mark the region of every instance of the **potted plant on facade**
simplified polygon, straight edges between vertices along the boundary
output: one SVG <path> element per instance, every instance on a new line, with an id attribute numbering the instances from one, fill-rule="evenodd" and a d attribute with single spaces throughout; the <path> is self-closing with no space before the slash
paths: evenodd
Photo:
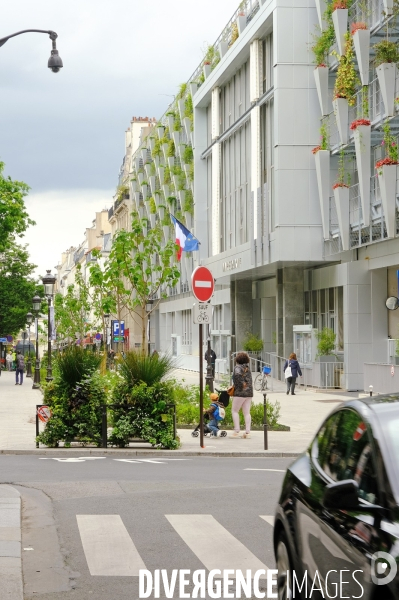
<path id="1" fill-rule="evenodd" d="M 132 192 L 136 192 L 138 189 L 138 184 L 136 176 L 131 179 L 131 182 Z"/>
<path id="2" fill-rule="evenodd" d="M 339 63 L 337 71 L 337 75 L 335 83 L 333 105 L 337 123 L 341 144 L 346 144 L 348 141 L 348 134 L 349 106 L 353 106 L 355 102 L 356 85 L 358 80 L 354 66 L 354 53 L 352 36 L 348 32 L 345 36 L 345 51 L 339 58 Z"/>
<path id="3" fill-rule="evenodd" d="M 329 239 L 330 235 L 329 230 L 329 208 L 330 186 L 330 161 L 329 138 L 329 134 L 326 120 L 324 121 L 320 129 L 320 133 L 321 137 L 319 145 L 312 149 L 312 153 L 314 154 L 315 160 L 316 174 L 319 194 L 319 198 L 322 220 L 324 239 Z"/>
<path id="4" fill-rule="evenodd" d="M 369 81 L 369 67 L 370 45 L 370 31 L 367 27 L 367 23 L 361 21 L 351 24 L 351 34 L 353 37 L 354 46 L 359 69 L 359 72 L 362 85 L 368 85 Z"/>
<path id="5" fill-rule="evenodd" d="M 163 125 L 162 124 L 158 124 L 157 126 L 157 130 L 158 138 L 160 139 L 164 137 L 164 133 L 165 129 Z"/>
<path id="6" fill-rule="evenodd" d="M 368 87 L 366 85 L 362 92 L 367 98 L 367 103 L 363 102 L 363 105 L 367 107 L 365 114 L 365 118 L 361 118 L 357 119 L 351 123 L 350 128 L 354 134 L 355 149 L 359 183 L 359 189 L 362 207 L 363 223 L 366 228 L 370 223 L 370 205 L 371 161 L 371 124 L 368 118 Z"/>
<path id="7" fill-rule="evenodd" d="M 321 331 L 316 331 L 316 337 L 318 341 L 317 348 L 317 353 L 316 358 L 318 358 L 319 362 L 336 362 L 337 357 L 334 353 L 336 346 L 336 335 L 332 329 L 325 326 Z"/>
<path id="8" fill-rule="evenodd" d="M 237 19 L 237 24 L 239 35 L 242 35 L 243 32 L 246 27 L 247 23 L 247 17 L 244 11 L 242 11 L 238 14 Z"/>
<path id="9" fill-rule="evenodd" d="M 396 139 L 391 132 L 388 120 L 383 126 L 384 138 L 382 144 L 385 150 L 385 157 L 376 163 L 376 167 L 381 195 L 381 200 L 384 212 L 384 215 L 388 238 L 393 238 L 396 233 L 396 182 L 397 166 L 399 161 L 398 152 L 398 148 Z"/>
<path id="10" fill-rule="evenodd" d="M 316 0 L 315 3 L 316 3 L 316 7 L 320 30 L 323 31 L 327 28 L 328 25 L 325 16 L 326 11 L 327 7 L 327 3 L 326 0 Z"/>
<path id="11" fill-rule="evenodd" d="M 345 51 L 345 40 L 348 27 L 348 14 L 349 0 L 334 0 L 332 4 L 332 19 L 335 31 L 335 35 L 337 42 L 339 54 L 342 55 Z"/>
<path id="12" fill-rule="evenodd" d="M 335 31 L 332 21 L 331 8 L 329 4 L 323 12 L 325 25 L 320 34 L 314 36 L 314 41 L 311 47 L 314 57 L 316 66 L 314 72 L 315 81 L 321 110 L 323 116 L 329 114 L 328 95 L 328 80 L 329 76 L 328 59 L 331 47 L 335 40 Z"/>
<path id="13" fill-rule="evenodd" d="M 174 124 L 175 116 L 174 112 L 168 112 L 166 115 L 168 122 L 168 126 L 170 131 L 173 131 L 174 127 Z"/>
<path id="14" fill-rule="evenodd" d="M 249 356 L 257 361 L 261 361 L 261 353 L 264 347 L 264 344 L 262 339 L 257 336 L 259 335 L 248 332 L 245 340 L 243 345 L 243 349 L 247 352 Z M 255 364 L 250 366 L 255 367 L 251 370 L 257 371 L 260 370 L 260 362 L 255 362 Z"/>
<path id="15" fill-rule="evenodd" d="M 141 186 L 143 181 L 144 181 L 144 174 L 143 170 L 142 170 L 138 172 L 137 177 L 140 187 Z"/>
<path id="16" fill-rule="evenodd" d="M 394 112 L 396 68 L 396 65 L 399 61 L 399 52 L 397 44 L 391 40 L 385 39 L 373 46 L 375 53 L 375 58 L 374 62 L 379 83 L 385 110 L 385 116 L 393 116 Z"/>
<path id="17" fill-rule="evenodd" d="M 345 155 L 343 150 L 341 150 L 338 165 L 338 179 L 333 187 L 336 209 L 342 244 L 343 251 L 349 250 L 350 243 L 350 224 L 349 201 L 349 186 L 350 180 L 348 175 L 346 183 L 345 181 Z"/>

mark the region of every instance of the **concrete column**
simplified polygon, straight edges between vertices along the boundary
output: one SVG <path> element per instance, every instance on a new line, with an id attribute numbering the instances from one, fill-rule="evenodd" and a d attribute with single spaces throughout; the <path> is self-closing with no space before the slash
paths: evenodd
<path id="1" fill-rule="evenodd" d="M 200 252 L 194 252 L 194 267 L 199 266 L 199 255 L 201 259 L 208 258 L 208 213 L 207 200 L 208 196 L 207 185 L 208 180 L 207 167 L 207 161 L 201 159 L 201 154 L 207 149 L 207 113 L 206 109 L 200 108 L 194 108 L 194 167 L 195 171 L 194 186 L 194 234 L 200 238 L 201 243 Z"/>
<path id="2" fill-rule="evenodd" d="M 386 362 L 388 358 L 388 316 L 389 311 L 385 308 L 385 303 L 387 295 L 387 269 L 380 269 L 371 272 L 371 319 L 372 337 L 371 341 L 372 345 L 372 361 L 382 363 Z"/>
<path id="3" fill-rule="evenodd" d="M 304 273 L 303 268 L 296 267 L 287 267 L 283 269 L 279 269 L 277 275 L 277 354 L 284 357 L 288 356 L 293 350 L 293 326 L 303 324 L 304 320 Z"/>
<path id="4" fill-rule="evenodd" d="M 246 338 L 249 332 L 252 333 L 253 329 L 253 314 L 252 291 L 252 280 L 237 280 L 235 283 L 235 321 L 236 351 L 242 350 Z"/>

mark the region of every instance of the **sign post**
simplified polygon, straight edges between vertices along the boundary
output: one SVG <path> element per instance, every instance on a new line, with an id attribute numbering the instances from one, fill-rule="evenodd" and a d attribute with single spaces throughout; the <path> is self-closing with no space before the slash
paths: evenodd
<path id="1" fill-rule="evenodd" d="M 192 274 L 192 290 L 195 297 L 199 303 L 198 308 L 195 304 L 193 313 L 194 319 L 194 323 L 199 323 L 199 349 L 200 407 L 200 447 L 204 449 L 204 392 L 203 369 L 203 323 L 210 323 L 211 308 L 209 303 L 214 291 L 214 279 L 212 274 L 208 268 L 200 266 L 196 268 Z"/>

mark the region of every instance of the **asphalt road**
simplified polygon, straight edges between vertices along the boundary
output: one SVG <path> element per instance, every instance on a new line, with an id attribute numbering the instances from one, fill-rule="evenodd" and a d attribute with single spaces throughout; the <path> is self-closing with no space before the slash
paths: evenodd
<path id="1" fill-rule="evenodd" d="M 272 521 L 285 470 L 292 460 L 272 458 L 221 458 L 201 457 L 183 460 L 165 458 L 135 459 L 131 463 L 128 455 L 116 458 L 57 460 L 29 455 L 2 455 L 0 459 L 1 482 L 15 485 L 23 496 L 23 559 L 25 598 L 38 598 L 42 600 L 122 600 L 139 598 L 137 569 L 166 569 L 170 575 L 173 569 L 258 568 L 264 565 L 271 568 L 275 565 L 272 546 Z"/>

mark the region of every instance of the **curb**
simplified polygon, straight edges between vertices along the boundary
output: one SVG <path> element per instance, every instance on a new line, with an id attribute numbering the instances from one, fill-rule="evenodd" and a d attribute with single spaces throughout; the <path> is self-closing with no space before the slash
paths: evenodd
<path id="1" fill-rule="evenodd" d="M 22 569 L 21 546 L 21 498 L 19 492 L 14 488 L 8 485 L 0 485 L 0 567 L 1 595 L 2 600 L 23 600 L 23 584 Z"/>
<path id="2" fill-rule="evenodd" d="M 239 452 L 219 452 L 203 450 L 181 451 L 150 450 L 146 449 L 140 450 L 119 449 L 85 448 L 74 448 L 64 449 L 51 448 L 47 449 L 23 450 L 0 450 L 0 455 L 43 455 L 60 456 L 64 457 L 100 455 L 119 455 L 157 457 L 186 457 L 194 456 L 228 458 L 234 457 L 247 458 L 259 457 L 268 458 L 295 458 L 301 455 L 302 452 L 257 451 Z"/>

